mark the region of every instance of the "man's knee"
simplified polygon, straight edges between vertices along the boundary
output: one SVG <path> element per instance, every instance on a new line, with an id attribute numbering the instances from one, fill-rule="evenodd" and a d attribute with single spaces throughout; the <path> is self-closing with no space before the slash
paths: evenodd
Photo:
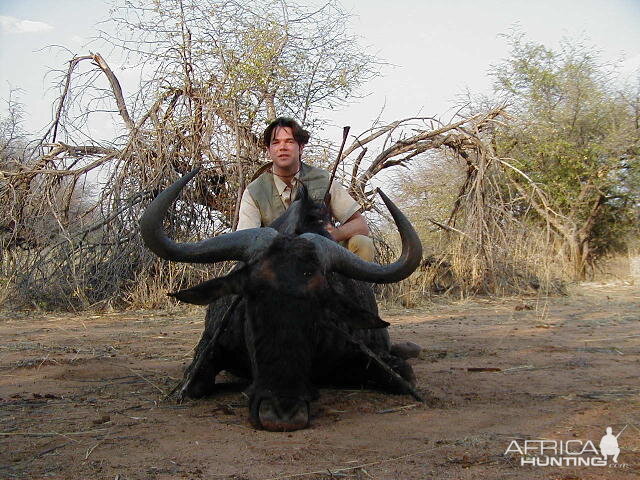
<path id="1" fill-rule="evenodd" d="M 361 258 L 366 261 L 373 262 L 375 255 L 375 249 L 373 241 L 370 237 L 363 235 L 356 235 L 347 240 L 347 248 Z"/>

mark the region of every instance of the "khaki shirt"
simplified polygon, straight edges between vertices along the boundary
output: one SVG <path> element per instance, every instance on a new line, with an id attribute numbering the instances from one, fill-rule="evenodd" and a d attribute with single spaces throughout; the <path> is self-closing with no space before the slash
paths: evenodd
<path id="1" fill-rule="evenodd" d="M 331 197 L 330 208 L 333 216 L 342 224 L 348 220 L 353 214 L 360 210 L 360 206 L 348 193 L 346 189 L 339 182 L 333 181 L 330 190 Z M 237 230 L 241 230 L 251 228 L 261 227 L 261 219 L 260 212 L 255 202 L 248 189 L 245 189 L 241 200 Z M 288 208 L 291 202 L 292 188 L 287 185 L 280 177 L 273 175 L 275 185 L 284 205 Z M 298 173 L 294 178 L 293 184 L 294 190 L 298 179 Z"/>

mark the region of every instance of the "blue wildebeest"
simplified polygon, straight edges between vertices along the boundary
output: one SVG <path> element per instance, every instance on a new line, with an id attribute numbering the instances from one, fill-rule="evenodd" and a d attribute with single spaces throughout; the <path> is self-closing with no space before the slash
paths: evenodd
<path id="1" fill-rule="evenodd" d="M 409 276 L 420 263 L 422 250 L 419 238 L 408 220 L 384 194 L 380 193 L 396 224 L 402 239 L 402 253 L 397 261 L 388 265 L 365 262 L 332 240 L 324 229 L 323 208 L 310 200 L 303 188 L 287 211 L 268 228 L 257 228 L 229 233 L 195 243 L 178 243 L 169 238 L 161 226 L 168 209 L 185 185 L 198 172 L 193 170 L 158 195 L 145 211 L 141 220 L 141 232 L 146 246 L 161 258 L 177 262 L 210 263 L 233 260 L 241 261 L 229 275 L 206 281 L 194 287 L 170 294 L 181 301 L 208 306 L 204 332 L 179 390 L 179 398 L 199 398 L 215 392 L 215 376 L 222 370 L 253 380 L 248 390 L 250 419 L 254 426 L 277 432 L 305 428 L 309 423 L 310 402 L 318 397 L 317 385 L 358 385 L 373 384 L 385 390 L 419 396 L 414 387 L 414 373 L 404 358 L 392 353 L 386 322 L 379 318 L 371 283 L 396 282 Z"/>

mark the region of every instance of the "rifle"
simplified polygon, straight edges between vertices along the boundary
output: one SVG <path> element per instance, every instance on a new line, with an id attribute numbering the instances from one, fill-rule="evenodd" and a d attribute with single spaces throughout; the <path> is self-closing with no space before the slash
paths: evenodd
<path id="1" fill-rule="evenodd" d="M 625 425 L 625 426 L 616 436 L 615 434 L 616 439 L 620 436 L 627 427 L 629 425 Z"/>
<path id="2" fill-rule="evenodd" d="M 331 198 L 330 191 L 332 183 L 335 177 L 338 165 L 339 165 L 345 144 L 348 137 L 350 126 L 344 126 L 343 129 L 343 136 L 342 143 L 332 170 L 329 183 L 327 189 L 323 198 L 323 202 L 326 210 L 326 217 L 329 221 L 331 218 L 329 205 Z"/>

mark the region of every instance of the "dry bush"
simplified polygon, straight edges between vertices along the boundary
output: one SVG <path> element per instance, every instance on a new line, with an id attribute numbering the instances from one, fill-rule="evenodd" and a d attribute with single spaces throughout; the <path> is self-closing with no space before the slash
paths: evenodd
<path id="1" fill-rule="evenodd" d="M 96 53 L 72 58 L 62 75 L 61 92 L 52 126 L 30 156 L 4 163 L 0 171 L 0 202 L 7 207 L 0 211 L 0 251 L 5 304 L 52 309 L 78 309 L 114 307 L 158 307 L 168 303 L 164 293 L 211 276 L 200 268 L 173 266 L 152 256 L 144 247 L 138 232 L 138 220 L 143 210 L 159 191 L 196 166 L 202 171 L 185 189 L 168 215 L 165 226 L 168 234 L 178 242 L 191 242 L 232 230 L 237 220 L 238 202 L 244 188 L 261 163 L 260 133 L 274 111 L 273 97 L 263 91 L 256 104 L 244 105 L 252 114 L 241 114 L 242 101 L 256 100 L 250 91 L 237 91 L 235 76 L 225 77 L 220 84 L 210 84 L 213 78 L 200 72 L 189 56 L 179 58 L 187 73 L 157 69 L 154 78 L 133 102 L 124 96 L 120 83 L 104 57 Z M 381 211 L 373 202 L 372 180 L 383 171 L 425 160 L 434 151 L 447 149 L 463 157 L 468 149 L 477 147 L 473 133 L 489 128 L 502 111 L 501 107 L 445 124 L 433 118 L 409 118 L 376 125 L 355 137 L 342 153 L 340 177 L 366 210 Z M 90 138 L 83 130 L 88 113 L 82 99 L 97 89 L 99 103 L 117 107 L 122 135 L 106 143 Z M 318 144 L 306 151 L 307 158 L 326 165 L 333 149 Z M 180 31 L 175 38 L 187 50 L 194 45 Z M 292 100 L 274 97 L 279 106 Z M 188 25 L 189 18 L 181 18 L 179 25 Z M 236 68 L 223 62 L 220 67 Z"/>
<path id="2" fill-rule="evenodd" d="M 49 136 L 51 143 L 39 145 L 32 157 L 3 165 L 0 186 L 0 202 L 8 206 L 0 212 L 2 270 L 0 276 L 7 284 L 5 302 L 15 306 L 70 310 L 112 307 L 157 307 L 170 304 L 163 293 L 181 285 L 194 283 L 205 277 L 203 271 L 193 267 L 174 267 L 152 256 L 144 247 L 138 232 L 138 221 L 143 209 L 159 191 L 196 165 L 202 171 L 185 189 L 168 216 L 165 227 L 170 236 L 180 242 L 195 241 L 229 231 L 237 218 L 237 202 L 245 185 L 258 166 L 260 157 L 259 134 L 262 127 L 255 117 L 250 124 L 237 123 L 232 135 L 216 136 L 229 131 L 219 114 L 221 99 L 205 89 L 189 93 L 184 89 L 170 90 L 159 97 L 139 119 L 131 119 L 117 79 L 103 57 L 95 55 L 73 58 L 65 75 L 66 87 L 73 83 L 76 70 L 83 61 L 94 60 L 94 68 L 109 79 L 121 115 L 126 121 L 128 134 L 105 146 L 95 143 L 81 145 L 62 142 L 56 136 L 56 129 L 65 125 L 69 113 L 60 108 Z M 375 127 L 358 136 L 344 151 L 342 169 L 351 175 L 342 176 L 365 209 L 379 208 L 372 203 L 371 180 L 381 171 L 421 159 L 425 152 L 445 148 L 461 151 L 471 146 L 466 129 L 480 130 L 501 112 L 497 109 L 444 125 L 433 120 L 411 118 Z M 378 138 L 382 143 L 373 155 L 367 156 L 367 150 Z M 314 155 L 323 163 L 327 163 L 327 150 L 321 150 Z M 65 88 L 59 104 L 74 96 Z M 197 101 L 200 107 L 193 111 L 189 106 L 191 101 Z"/>
<path id="3" fill-rule="evenodd" d="M 565 294 L 566 272 L 570 271 L 552 237 L 528 220 L 526 212 L 516 211 L 511 201 L 512 196 L 506 194 L 506 182 L 502 163 L 495 157 L 488 143 L 476 138 L 475 148 L 433 156 L 429 162 L 400 175 L 396 180 L 396 195 L 416 227 L 422 239 L 425 253 L 422 265 L 410 278 L 398 284 L 380 288 L 381 298 L 410 307 L 430 298 L 436 293 L 463 296 L 478 294 L 504 295 L 523 294 Z M 384 244 L 397 251 L 397 239 L 386 234 Z M 381 255 L 389 260 L 394 254 L 386 255 Z"/>
<path id="4" fill-rule="evenodd" d="M 357 94 L 361 85 L 377 73 L 378 63 L 347 31 L 348 16 L 335 1 L 316 9 L 282 1 L 274 10 L 272 1 L 256 1 L 246 5 L 235 2 L 199 2 L 194 0 L 116 1 L 110 19 L 113 33 L 101 32 L 103 48 L 115 49 L 113 59 L 141 72 L 140 85 L 136 92 L 126 92 L 106 57 L 96 53 L 74 56 L 65 67 L 58 70 L 60 95 L 53 107 L 52 124 L 27 154 L 10 159 L 4 140 L 16 143 L 15 127 L 18 117 L 0 123 L 0 253 L 0 288 L 6 304 L 47 308 L 80 309 L 108 305 L 156 305 L 162 302 L 164 292 L 176 284 L 200 278 L 200 269 L 169 266 L 147 253 L 138 234 L 138 220 L 143 209 L 160 190 L 197 166 L 201 169 L 168 216 L 167 232 L 178 241 L 194 241 L 232 230 L 237 222 L 239 199 L 247 182 L 264 161 L 259 134 L 277 114 L 295 116 L 309 127 L 321 125 L 317 110 L 345 102 Z M 113 125 L 113 133 L 92 129 L 96 120 Z"/>

